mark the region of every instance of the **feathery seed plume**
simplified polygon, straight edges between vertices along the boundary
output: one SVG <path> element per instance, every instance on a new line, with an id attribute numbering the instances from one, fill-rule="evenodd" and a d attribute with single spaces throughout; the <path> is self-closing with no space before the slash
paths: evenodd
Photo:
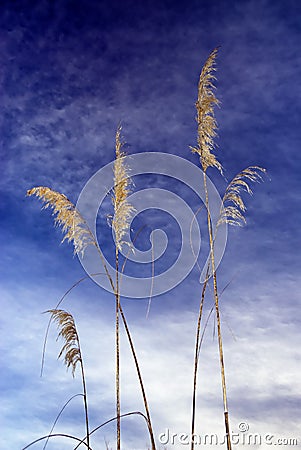
<path id="1" fill-rule="evenodd" d="M 244 191 L 251 195 L 252 191 L 248 183 L 249 182 L 258 182 L 262 181 L 261 173 L 265 173 L 266 169 L 256 166 L 250 166 L 234 177 L 227 187 L 222 202 L 222 208 L 217 226 L 222 223 L 226 223 L 232 225 L 241 226 L 245 224 L 246 220 L 243 213 L 247 210 L 241 196 L 241 191 Z"/>
<path id="2" fill-rule="evenodd" d="M 65 342 L 58 356 L 59 359 L 64 353 L 64 362 L 68 369 L 71 365 L 72 369 L 72 375 L 74 378 L 74 375 L 77 363 L 81 361 L 81 354 L 79 344 L 79 339 L 74 320 L 73 316 L 69 313 L 63 310 L 57 309 L 47 310 L 46 312 L 51 314 L 51 319 L 58 324 L 59 333 L 57 339 L 61 337 Z"/>
<path id="3" fill-rule="evenodd" d="M 122 239 L 128 231 L 130 224 L 130 220 L 135 209 L 128 201 L 127 198 L 131 190 L 131 186 L 132 182 L 129 176 L 129 169 L 124 161 L 125 154 L 122 150 L 123 144 L 121 141 L 121 127 L 119 124 L 116 134 L 116 155 L 114 165 L 114 186 L 112 200 L 114 208 L 114 216 L 112 222 L 113 231 L 114 229 L 116 245 L 120 251 L 123 243 Z"/>
<path id="4" fill-rule="evenodd" d="M 216 78 L 212 73 L 216 70 L 215 65 L 215 61 L 218 50 L 216 47 L 209 56 L 201 72 L 198 87 L 198 96 L 196 104 L 197 115 L 196 119 L 198 124 L 198 130 L 197 147 L 190 147 L 193 152 L 199 154 L 202 167 L 205 173 L 208 167 L 216 167 L 222 174 L 222 166 L 216 158 L 212 151 L 214 147 L 214 138 L 216 135 L 217 124 L 214 115 L 214 106 L 219 104 L 219 100 L 215 97 L 214 92 L 215 87 L 213 83 Z"/>
<path id="5" fill-rule="evenodd" d="M 67 239 L 69 242 L 73 241 L 74 247 L 74 253 L 83 255 L 86 247 L 91 244 L 97 246 L 95 239 L 86 222 L 80 214 L 73 203 L 64 195 L 49 188 L 40 186 L 41 187 L 35 187 L 27 191 L 27 196 L 31 196 L 34 195 L 44 202 L 43 210 L 49 207 L 53 210 L 53 215 L 56 215 L 55 220 L 55 225 L 62 226 L 62 230 L 65 234 L 62 243 Z"/>

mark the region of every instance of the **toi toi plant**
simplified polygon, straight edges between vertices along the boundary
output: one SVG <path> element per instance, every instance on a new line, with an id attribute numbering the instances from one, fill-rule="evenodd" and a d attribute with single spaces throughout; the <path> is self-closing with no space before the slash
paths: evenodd
<path id="1" fill-rule="evenodd" d="M 113 214 L 109 218 L 115 240 L 115 268 L 109 264 L 102 253 L 93 228 L 96 216 L 92 215 L 92 223 L 86 215 L 84 194 L 75 207 L 66 196 L 47 187 L 34 187 L 27 192 L 27 196 L 35 196 L 42 200 L 44 208 L 52 208 L 55 224 L 62 227 L 63 239 L 73 243 L 74 250 L 90 277 L 94 276 L 85 261 L 86 250 L 92 248 L 100 267 L 105 271 L 107 283 L 105 287 L 115 295 L 115 331 L 116 415 L 113 419 L 104 418 L 105 422 L 91 430 L 89 424 L 89 412 L 84 367 L 79 337 L 73 315 L 59 307 L 67 294 L 80 283 L 83 279 L 73 285 L 53 309 L 47 311 L 50 315 L 44 346 L 43 361 L 45 353 L 45 344 L 51 322 L 56 322 L 63 345 L 59 355 L 63 357 L 67 368 L 71 367 L 73 377 L 77 366 L 79 366 L 82 380 L 85 417 L 86 436 L 82 437 L 53 433 L 54 426 L 49 435 L 40 438 L 24 447 L 25 450 L 37 442 L 45 440 L 44 449 L 50 438 L 63 437 L 75 442 L 74 450 L 82 446 L 91 450 L 91 435 L 109 422 L 116 421 L 116 449 L 121 450 L 121 418 L 134 414 L 144 417 L 147 427 L 151 449 L 156 450 L 156 442 L 144 384 L 137 356 L 131 335 L 121 303 L 121 296 L 130 296 L 129 291 L 121 289 L 121 280 L 126 282 L 125 266 L 134 243 L 129 239 L 130 225 L 134 215 L 151 206 L 147 202 L 133 205 L 129 198 L 133 187 L 130 176 L 149 172 L 166 174 L 185 182 L 199 194 L 205 207 L 209 246 L 209 255 L 201 277 L 202 285 L 196 331 L 193 370 L 191 429 L 191 436 L 195 431 L 197 376 L 201 344 L 206 325 L 202 328 L 202 317 L 206 288 L 212 283 L 214 304 L 211 312 L 215 311 L 216 318 L 225 427 L 227 450 L 231 450 L 230 430 L 222 336 L 217 275 L 216 270 L 223 253 L 226 235 L 223 231 L 227 225 L 243 225 L 245 221 L 245 205 L 241 195 L 243 191 L 251 193 L 250 183 L 261 181 L 265 169 L 257 166 L 251 166 L 241 171 L 228 185 L 222 199 L 206 174 L 209 167 L 215 168 L 222 174 L 223 168 L 213 152 L 217 126 L 214 114 L 214 108 L 219 102 L 214 93 L 215 65 L 218 50 L 214 48 L 205 63 L 200 75 L 196 105 L 197 117 L 197 144 L 190 149 L 199 156 L 201 170 L 179 157 L 160 153 L 132 155 L 130 163 L 124 152 L 121 137 L 121 125 L 117 129 L 115 147 L 115 161 L 108 168 L 106 174 L 102 169 L 102 181 L 109 172 L 112 177 L 111 189 L 104 181 L 104 195 L 111 191 Z M 121 414 L 120 401 L 120 319 L 124 326 L 137 373 L 145 411 L 137 411 Z M 158 282 L 153 270 L 150 279 L 135 279 L 136 290 L 132 297 L 145 297 L 145 285 L 150 296 L 159 294 L 174 287 L 189 273 L 175 263 L 172 268 L 173 282 L 172 286 L 164 279 Z M 181 224 L 183 245 L 195 264 L 198 254 L 194 244 L 195 230 L 194 224 L 197 213 L 185 214 L 189 220 Z M 164 198 L 159 191 L 153 188 L 152 192 L 159 195 L 157 206 L 163 209 Z M 178 208 L 184 211 L 187 206 L 183 200 L 177 197 Z M 128 244 L 128 253 L 124 255 L 121 251 Z M 92 180 L 89 189 L 95 192 Z M 168 164 L 170 158 L 174 159 L 172 165 Z M 150 261 L 154 262 L 153 252 Z M 191 450 L 195 444 L 191 441 Z"/>

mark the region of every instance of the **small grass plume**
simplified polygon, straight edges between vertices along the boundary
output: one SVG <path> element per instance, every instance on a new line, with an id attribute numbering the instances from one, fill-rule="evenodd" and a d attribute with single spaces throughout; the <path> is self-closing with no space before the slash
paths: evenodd
<path id="1" fill-rule="evenodd" d="M 27 196 L 35 196 L 44 201 L 43 209 L 51 208 L 55 217 L 55 225 L 61 226 L 64 234 L 62 242 L 66 240 L 69 242 L 73 242 L 74 246 L 74 253 L 83 255 L 85 250 L 88 245 L 97 245 L 94 237 L 83 218 L 75 206 L 66 196 L 47 187 L 39 186 L 41 187 L 35 187 L 27 191 Z"/>
<path id="2" fill-rule="evenodd" d="M 226 223 L 231 225 L 240 226 L 244 225 L 246 222 L 244 215 L 246 208 L 241 196 L 242 191 L 244 191 L 251 195 L 252 191 L 249 185 L 250 182 L 258 182 L 262 181 L 261 173 L 266 173 L 266 169 L 256 166 L 249 166 L 234 177 L 227 187 L 222 202 L 222 207 L 219 219 L 217 223 L 217 226 L 222 223 Z"/>
<path id="3" fill-rule="evenodd" d="M 86 430 L 87 444 L 88 450 L 90 449 L 90 439 L 88 411 L 87 391 L 86 387 L 85 374 L 79 338 L 73 316 L 64 310 L 60 309 L 52 309 L 45 312 L 52 314 L 51 315 L 51 320 L 57 323 L 59 331 L 57 339 L 62 338 L 64 342 L 63 346 L 57 358 L 64 357 L 64 362 L 67 368 L 71 367 L 72 371 L 72 375 L 74 378 L 75 371 L 78 363 L 80 365 L 83 389 L 83 394 L 85 414 Z"/>
<path id="4" fill-rule="evenodd" d="M 70 313 L 60 309 L 54 309 L 46 311 L 46 312 L 51 314 L 51 320 L 57 323 L 59 330 L 60 330 L 57 339 L 61 337 L 64 342 L 64 344 L 57 358 L 64 356 L 64 363 L 68 369 L 70 366 L 72 369 L 72 376 L 74 377 L 75 372 L 77 364 L 81 361 L 81 354 L 79 344 L 79 339 L 75 325 L 73 317 Z"/>

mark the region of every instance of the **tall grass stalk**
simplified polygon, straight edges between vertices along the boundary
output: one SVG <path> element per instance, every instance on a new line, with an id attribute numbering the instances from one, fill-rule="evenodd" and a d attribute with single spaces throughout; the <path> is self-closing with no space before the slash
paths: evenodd
<path id="1" fill-rule="evenodd" d="M 116 405 L 117 427 L 117 450 L 120 450 L 121 429 L 120 416 L 120 347 L 119 324 L 120 302 L 119 265 L 119 252 L 122 248 L 123 243 L 122 239 L 128 230 L 130 225 L 130 220 L 134 209 L 132 205 L 128 202 L 127 198 L 130 192 L 130 187 L 131 181 L 129 177 L 129 172 L 128 168 L 124 162 L 124 157 L 125 155 L 122 150 L 123 144 L 121 141 L 121 126 L 119 125 L 116 135 L 115 148 L 114 179 L 114 186 L 112 200 L 114 211 L 114 216 L 112 222 L 112 226 L 115 236 L 115 270 L 116 274 L 115 283 L 115 301 L 116 299 L 115 318 L 116 362 Z"/>
<path id="2" fill-rule="evenodd" d="M 214 242 L 214 237 L 212 227 L 207 185 L 206 176 L 205 172 L 203 177 L 206 196 L 207 217 L 208 233 L 209 234 L 211 266 L 213 277 L 214 301 L 215 305 L 217 328 L 218 340 L 219 354 L 221 375 L 223 400 L 224 412 L 225 430 L 227 442 L 227 449 L 231 450 L 231 444 L 230 433 L 227 395 L 225 371 L 223 348 L 221 326 L 220 314 L 219 307 L 219 299 L 217 283 L 217 278 L 215 265 Z"/>
<path id="3" fill-rule="evenodd" d="M 119 252 L 117 246 L 116 247 L 115 259 L 116 263 L 116 289 L 115 296 L 116 302 L 115 317 L 116 325 L 115 329 L 116 349 L 116 404 L 117 426 L 117 450 L 120 450 L 121 429 L 120 414 L 120 347 L 119 324 L 120 299 L 119 284 Z"/>
<path id="4" fill-rule="evenodd" d="M 196 104 L 198 130 L 196 147 L 191 147 L 192 152 L 198 154 L 203 171 L 203 181 L 205 196 L 205 204 L 207 211 L 207 225 L 209 241 L 210 255 L 206 278 L 203 286 L 197 323 L 195 353 L 193 385 L 191 430 L 193 436 L 195 427 L 197 374 L 199 358 L 201 321 L 206 289 L 208 285 L 211 269 L 213 285 L 214 304 L 216 319 L 221 379 L 225 430 L 227 441 L 227 449 L 231 450 L 231 444 L 228 405 L 224 358 L 217 278 L 214 245 L 218 226 L 223 223 L 231 225 L 243 225 L 246 221 L 244 215 L 246 208 L 241 196 L 242 191 L 252 194 L 249 183 L 263 180 L 261 175 L 266 170 L 258 166 L 251 166 L 245 169 L 233 178 L 227 187 L 222 202 L 219 219 L 214 230 L 211 218 L 209 197 L 206 172 L 209 167 L 215 167 L 222 175 L 222 165 L 217 159 L 213 152 L 217 126 L 213 108 L 220 103 L 214 93 L 214 85 L 216 65 L 216 59 L 218 50 L 216 47 L 210 54 L 201 71 L 198 87 L 198 96 Z M 194 443 L 192 439 L 191 450 L 194 450 Z"/>
<path id="5" fill-rule="evenodd" d="M 222 167 L 220 163 L 212 152 L 214 145 L 214 139 L 216 135 L 217 124 L 214 115 L 214 107 L 220 103 L 214 93 L 214 80 L 215 62 L 218 50 L 217 48 L 212 51 L 204 65 L 201 72 L 198 87 L 198 96 L 196 104 L 198 130 L 197 139 L 197 146 L 191 148 L 193 152 L 198 154 L 203 171 L 203 180 L 205 195 L 205 205 L 207 209 L 207 224 L 210 248 L 210 261 L 213 278 L 213 286 L 217 325 L 220 365 L 222 384 L 223 399 L 225 423 L 225 428 L 227 439 L 227 449 L 231 450 L 231 443 L 230 439 L 226 388 L 223 349 L 217 286 L 217 281 L 215 269 L 214 244 L 214 233 L 212 228 L 209 199 L 206 175 L 208 167 L 216 167 L 222 174 Z M 192 410 L 192 425 L 191 430 L 193 436 L 195 425 L 196 377 L 197 375 L 200 326 L 204 298 L 208 280 L 206 278 L 202 293 L 197 329 L 196 346 L 194 372 Z M 191 450 L 195 449 L 193 439 L 191 445 Z"/>
<path id="6" fill-rule="evenodd" d="M 44 202 L 44 209 L 51 208 L 55 217 L 55 224 L 61 226 L 64 234 L 63 241 L 66 239 L 74 244 L 74 253 L 83 255 L 85 250 L 88 245 L 92 245 L 96 247 L 98 253 L 102 264 L 115 296 L 115 323 L 116 367 L 116 393 L 117 449 L 120 450 L 120 439 L 121 434 L 120 429 L 120 419 L 122 416 L 120 413 L 120 359 L 119 312 L 123 322 L 133 357 L 143 399 L 151 443 L 152 450 L 156 449 L 154 434 L 151 419 L 148 403 L 138 359 L 128 325 L 120 301 L 120 278 L 124 269 L 124 263 L 120 272 L 119 265 L 119 253 L 123 244 L 123 237 L 127 233 L 131 216 L 134 210 L 131 204 L 126 200 L 130 190 L 131 181 L 129 175 L 129 170 L 124 162 L 124 154 L 122 150 L 121 133 L 121 126 L 119 126 L 116 135 L 116 154 L 114 166 L 114 184 L 112 200 L 114 211 L 114 216 L 112 220 L 112 226 L 115 236 L 115 259 L 116 277 L 114 281 L 108 269 L 98 244 L 87 223 L 73 204 L 66 196 L 47 187 L 36 187 L 27 191 L 28 196 L 36 196 Z M 69 292 L 81 282 L 84 278 L 73 285 L 62 298 L 57 307 Z"/>

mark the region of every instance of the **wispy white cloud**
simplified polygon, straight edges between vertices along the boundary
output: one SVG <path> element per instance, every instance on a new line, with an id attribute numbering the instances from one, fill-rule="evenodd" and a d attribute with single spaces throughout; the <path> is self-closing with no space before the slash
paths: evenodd
<path id="1" fill-rule="evenodd" d="M 272 297 L 289 292 L 291 297 L 295 297 L 299 289 L 295 284 L 289 288 L 287 282 L 283 283 L 281 293 L 275 293 L 272 282 L 266 282 L 265 290 L 270 293 L 252 298 L 252 292 L 246 296 L 241 285 L 236 294 L 239 303 L 232 302 L 230 293 L 222 303 L 225 352 L 231 422 L 234 432 L 240 422 L 247 421 L 253 433 L 273 433 L 278 436 L 295 437 L 300 425 L 297 412 L 300 405 L 298 376 L 299 354 L 297 344 L 299 332 L 297 324 L 290 322 L 291 314 L 281 302 L 275 302 Z M 44 378 L 39 380 L 39 368 L 42 336 L 45 328 L 45 317 L 40 315 L 40 302 L 47 292 L 40 288 L 34 294 L 24 291 L 22 304 L 14 302 L 6 291 L 2 292 L 5 303 L 6 316 L 1 328 L 6 338 L 5 356 L 7 377 L 20 381 L 17 393 L 14 389 L 6 391 L 2 404 L 8 440 L 13 439 L 16 446 L 22 445 L 38 436 L 47 433 L 56 413 L 68 398 L 81 391 L 79 373 L 73 381 L 70 373 L 66 374 L 62 363 L 55 360 L 60 346 L 54 343 L 55 334 L 54 329 L 49 337 Z M 154 424 L 157 435 L 168 428 L 174 432 L 189 432 L 194 335 L 196 316 L 183 308 L 176 313 L 152 313 L 148 321 L 143 317 L 132 317 L 129 321 L 144 377 Z M 88 299 L 78 298 L 69 305 L 76 319 L 84 355 L 89 392 L 92 422 L 95 426 L 114 415 L 114 315 L 112 302 L 107 305 L 107 310 L 113 309 L 103 317 L 96 317 Z M 223 433 L 223 415 L 221 407 L 221 392 L 216 338 L 210 336 L 213 325 L 212 320 L 209 325 L 200 358 L 197 433 Z M 124 412 L 143 409 L 134 366 L 124 334 L 122 340 L 122 408 Z M 131 426 L 126 425 L 128 419 L 124 419 L 124 445 L 144 446 L 147 436 L 144 424 L 137 418 L 135 422 L 135 440 L 132 435 Z M 58 430 L 75 432 L 74 419 L 80 417 L 80 398 L 72 402 L 61 418 Z M 27 432 L 14 433 L 16 419 L 24 404 L 29 404 L 18 425 Z M 105 429 L 96 436 L 105 436 L 112 442 L 114 438 L 114 428 Z M 231 327 L 236 337 L 236 342 L 226 328 Z M 258 282 L 259 293 L 263 290 Z"/>

